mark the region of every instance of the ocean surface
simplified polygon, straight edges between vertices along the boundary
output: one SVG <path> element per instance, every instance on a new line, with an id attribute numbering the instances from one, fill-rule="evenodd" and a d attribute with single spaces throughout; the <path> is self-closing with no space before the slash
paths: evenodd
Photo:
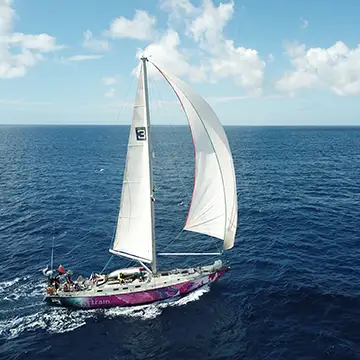
<path id="1" fill-rule="evenodd" d="M 235 247 L 222 256 L 232 270 L 211 288 L 205 288 L 180 299 L 135 308 L 98 310 L 71 310 L 49 307 L 43 301 L 46 279 L 40 271 L 50 263 L 51 246 L 54 241 L 54 265 L 60 264 L 88 277 L 92 271 L 101 271 L 110 257 L 108 250 L 114 235 L 119 206 L 122 177 L 129 128 L 125 126 L 0 126 L 0 359 L 67 359 L 119 360 L 124 359 L 300 359 L 360 359 L 360 128 L 250 127 L 226 127 L 234 157 L 237 179 L 239 210 L 238 230 Z M 215 240 L 189 233 L 180 233 L 186 217 L 193 184 L 193 148 L 187 127 L 166 127 L 154 126 L 157 243 L 159 251 L 216 251 L 221 244 Z M 163 268 L 212 263 L 214 258 L 179 258 L 161 257 L 158 265 Z M 109 264 L 109 271 L 129 263 L 114 257 Z"/>

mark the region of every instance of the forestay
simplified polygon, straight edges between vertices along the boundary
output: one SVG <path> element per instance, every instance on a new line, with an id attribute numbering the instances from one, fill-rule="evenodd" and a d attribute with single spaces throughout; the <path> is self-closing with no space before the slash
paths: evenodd
<path id="1" fill-rule="evenodd" d="M 143 69 L 141 68 L 133 112 L 132 124 L 130 130 L 125 168 L 124 172 L 120 208 L 115 238 L 111 252 L 126 257 L 152 263 L 152 228 L 151 199 L 150 163 L 148 141 L 148 133 L 149 127 L 147 123 L 145 102 Z"/>
<path id="2" fill-rule="evenodd" d="M 192 134 L 195 151 L 195 180 L 191 204 L 184 229 L 190 231 L 206 234 L 224 240 L 224 250 L 233 248 L 237 225 L 237 202 L 236 181 L 233 160 L 227 137 L 223 128 L 215 113 L 207 102 L 197 94 L 185 83 L 172 74 L 166 73 L 153 64 L 170 84 L 178 98 L 186 115 Z"/>

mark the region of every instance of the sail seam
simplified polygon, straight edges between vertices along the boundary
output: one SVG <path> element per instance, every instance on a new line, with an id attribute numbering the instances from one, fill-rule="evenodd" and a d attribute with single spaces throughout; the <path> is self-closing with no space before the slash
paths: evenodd
<path id="1" fill-rule="evenodd" d="M 136 144 L 130 144 L 129 143 L 128 148 L 143 147 L 143 146 L 141 143 L 140 145 Z"/>
<path id="2" fill-rule="evenodd" d="M 199 223 L 198 224 L 194 224 L 192 227 L 192 228 L 200 226 L 206 224 L 215 220 L 216 220 L 222 216 L 220 215 L 218 216 L 216 216 L 205 221 L 199 221 Z"/>

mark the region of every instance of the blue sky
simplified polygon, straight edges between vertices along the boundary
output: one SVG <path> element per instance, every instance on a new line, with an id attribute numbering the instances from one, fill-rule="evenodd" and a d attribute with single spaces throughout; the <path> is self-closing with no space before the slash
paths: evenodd
<path id="1" fill-rule="evenodd" d="M 130 122 L 136 82 L 134 69 L 142 52 L 152 56 L 153 61 L 182 78 L 210 102 L 223 124 L 256 125 L 359 125 L 360 97 L 360 24 L 358 20 L 360 2 L 352 0 L 337 1 L 251 0 L 155 0 L 116 1 L 112 0 L 64 0 L 60 1 L 38 0 L 0 0 L 0 123 L 15 124 L 122 124 Z M 154 123 L 186 123 L 170 88 L 151 71 L 150 88 Z"/>

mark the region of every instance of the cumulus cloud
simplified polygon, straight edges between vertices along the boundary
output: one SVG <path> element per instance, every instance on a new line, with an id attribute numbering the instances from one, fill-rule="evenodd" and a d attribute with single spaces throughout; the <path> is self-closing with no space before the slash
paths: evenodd
<path id="1" fill-rule="evenodd" d="M 176 16 L 182 16 L 182 12 L 186 12 L 184 13 L 189 14 L 195 13 L 196 9 L 189 0 L 161 0 L 160 3 L 160 8 L 165 11 L 167 11 L 173 15 Z"/>
<path id="2" fill-rule="evenodd" d="M 273 62 L 275 59 L 274 55 L 270 53 L 267 57 L 267 58 L 266 62 L 269 63 Z"/>
<path id="3" fill-rule="evenodd" d="M 141 49 L 137 51 L 137 56 L 139 59 L 142 55 L 146 56 L 150 56 L 160 65 L 178 76 L 193 75 L 195 76 L 197 69 L 189 64 L 187 57 L 183 51 L 179 47 L 181 42 L 178 33 L 173 30 L 169 29 L 159 40 L 151 44 L 143 50 Z M 149 67 L 149 76 L 157 78 L 161 77 L 154 67 Z M 137 72 L 137 69 L 133 70 Z"/>
<path id="4" fill-rule="evenodd" d="M 104 52 L 109 50 L 109 44 L 107 40 L 103 40 L 94 38 L 92 32 L 88 30 L 84 32 L 83 37 L 84 35 L 83 47 L 95 51 L 100 52 Z"/>
<path id="5" fill-rule="evenodd" d="M 346 44 L 341 41 L 337 41 L 334 45 L 328 48 L 314 48 L 306 49 L 305 44 L 288 44 L 286 47 L 286 54 L 294 68 L 293 71 L 286 72 L 284 76 L 277 81 L 276 85 L 279 90 L 293 92 L 300 89 L 309 88 L 328 88 L 338 95 L 360 94 L 360 45 L 352 49 L 348 48 Z"/>
<path id="6" fill-rule="evenodd" d="M 304 29 L 308 27 L 309 23 L 306 19 L 300 18 L 301 22 L 302 22 L 301 27 Z"/>
<path id="7" fill-rule="evenodd" d="M 114 88 L 110 88 L 105 94 L 104 96 L 108 98 L 110 98 L 114 97 L 116 93 L 116 89 Z"/>
<path id="8" fill-rule="evenodd" d="M 116 77 L 103 77 L 102 80 L 103 84 L 106 85 L 112 85 L 116 84 L 118 80 L 117 79 Z"/>
<path id="9" fill-rule="evenodd" d="M 261 93 L 265 63 L 260 57 L 256 50 L 240 46 L 236 46 L 233 40 L 227 39 L 224 34 L 224 29 L 231 20 L 234 13 L 234 1 L 220 4 L 216 7 L 211 0 L 204 0 L 200 6 L 196 7 L 188 0 L 163 0 L 160 7 L 169 12 L 170 18 L 183 24 L 185 33 L 195 46 L 195 51 L 181 46 L 181 42 L 178 32 L 171 27 L 161 36 L 146 48 L 138 51 L 137 55 L 151 55 L 158 64 L 179 76 L 187 76 L 193 81 L 202 81 L 215 82 L 224 78 L 231 78 L 238 85 L 243 87 L 251 93 Z"/>
<path id="10" fill-rule="evenodd" d="M 38 35 L 19 33 L 21 32 L 13 33 L 12 30 L 12 25 L 15 14 L 11 0 L 0 0 L 0 78 L 11 78 L 24 76 L 29 68 L 35 66 L 38 62 L 44 58 L 43 54 L 59 50 L 65 47 L 56 44 L 56 38 L 46 34 L 36 34 Z"/>
<path id="11" fill-rule="evenodd" d="M 53 37 L 47 34 L 32 35 L 21 33 L 12 33 L 7 39 L 8 45 L 17 45 L 22 47 L 28 50 L 35 50 L 43 53 L 56 51 L 64 48 L 64 46 L 58 45 L 57 46 L 55 37 Z"/>
<path id="12" fill-rule="evenodd" d="M 2 104 L 18 106 L 20 105 L 29 106 L 39 106 L 50 105 L 53 103 L 49 102 L 28 101 L 20 99 L 14 99 L 16 100 L 10 99 L 0 99 L 0 103 Z"/>
<path id="13" fill-rule="evenodd" d="M 75 61 L 79 62 L 80 61 L 95 60 L 103 58 L 103 55 L 75 55 L 65 59 L 68 61 Z"/>
<path id="14" fill-rule="evenodd" d="M 108 77 L 104 77 L 101 79 L 103 84 L 108 87 L 109 87 L 107 91 L 105 92 L 104 96 L 108 98 L 112 98 L 115 97 L 116 93 L 116 88 L 113 86 L 118 82 L 118 78 L 115 76 L 106 76 Z"/>
<path id="15" fill-rule="evenodd" d="M 125 18 L 121 16 L 115 19 L 111 24 L 109 29 L 105 31 L 105 35 L 114 38 L 129 38 L 143 40 L 147 40 L 152 38 L 155 34 L 155 25 L 156 21 L 155 17 L 151 16 L 145 11 L 140 10 L 136 10 L 134 18 L 131 20 Z"/>

